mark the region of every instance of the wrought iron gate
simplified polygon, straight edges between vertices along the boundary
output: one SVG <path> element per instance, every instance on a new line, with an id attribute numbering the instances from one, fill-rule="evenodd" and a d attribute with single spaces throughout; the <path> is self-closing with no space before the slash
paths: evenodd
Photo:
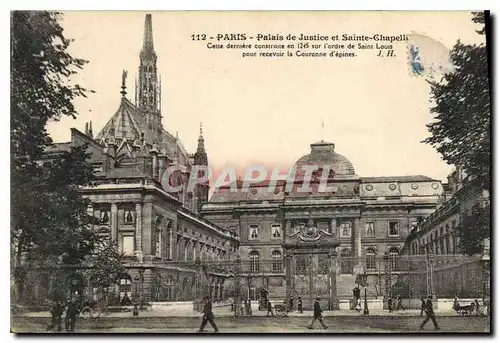
<path id="1" fill-rule="evenodd" d="M 291 279 L 289 283 L 291 287 L 290 296 L 293 296 L 295 304 L 299 297 L 302 299 L 303 309 L 308 310 L 312 309 L 315 300 L 318 296 L 323 309 L 328 309 L 332 307 L 331 301 L 332 277 L 329 254 L 325 253 L 297 253 L 292 256 L 291 273 L 288 277 Z"/>

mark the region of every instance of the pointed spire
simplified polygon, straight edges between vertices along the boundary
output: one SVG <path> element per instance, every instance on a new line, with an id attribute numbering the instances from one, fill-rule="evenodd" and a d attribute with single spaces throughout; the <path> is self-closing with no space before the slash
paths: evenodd
<path id="1" fill-rule="evenodd" d="M 135 77 L 135 96 L 134 103 L 137 108 L 137 99 L 138 91 L 138 87 L 137 74 Z"/>
<path id="2" fill-rule="evenodd" d="M 153 52 L 154 50 L 153 36 L 152 23 L 152 18 L 151 14 L 146 14 L 145 19 L 144 35 L 143 42 L 143 51 Z"/>
<path id="3" fill-rule="evenodd" d="M 123 70 L 122 75 L 122 87 L 121 85 L 122 91 L 120 92 L 122 95 L 122 97 L 125 97 L 126 93 L 127 95 L 126 88 L 126 80 L 128 72 L 125 70 Z"/>
<path id="4" fill-rule="evenodd" d="M 198 142 L 197 152 L 204 153 L 205 151 L 204 143 L 203 132 L 202 124 L 200 121 L 200 133 L 199 137 Z"/>

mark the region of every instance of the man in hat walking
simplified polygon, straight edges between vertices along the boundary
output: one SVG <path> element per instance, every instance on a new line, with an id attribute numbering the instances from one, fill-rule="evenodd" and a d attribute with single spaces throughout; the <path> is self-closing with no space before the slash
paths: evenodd
<path id="1" fill-rule="evenodd" d="M 435 315 L 433 309 L 432 299 L 432 295 L 430 295 L 427 300 L 425 308 L 426 316 L 426 317 L 420 326 L 421 331 L 422 330 L 425 324 L 431 319 L 436 330 L 439 330 L 440 328 L 437 323 Z"/>
<path id="2" fill-rule="evenodd" d="M 203 317 L 199 332 L 202 333 L 207 322 L 209 322 L 214 329 L 216 333 L 218 332 L 218 328 L 215 322 L 214 321 L 214 315 L 212 311 L 212 305 L 209 297 L 205 296 L 203 299 L 205 303 L 204 306 L 202 313 L 203 313 Z"/>
<path id="3" fill-rule="evenodd" d="M 314 309 L 313 318 L 311 323 L 308 327 L 309 329 L 313 329 L 314 322 L 317 320 L 319 320 L 320 324 L 322 325 L 324 329 L 325 329 L 329 328 L 324 324 L 322 317 L 322 312 L 323 312 L 320 306 L 320 299 L 321 298 L 317 297 L 314 303 Z"/>

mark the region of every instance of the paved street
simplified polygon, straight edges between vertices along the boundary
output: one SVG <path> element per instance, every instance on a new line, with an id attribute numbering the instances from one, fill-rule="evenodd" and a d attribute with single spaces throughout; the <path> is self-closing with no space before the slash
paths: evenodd
<path id="1" fill-rule="evenodd" d="M 320 324 L 315 322 L 316 328 L 312 330 L 306 329 L 311 319 L 306 317 L 271 318 L 261 317 L 250 317 L 232 318 L 228 317 L 216 318 L 216 322 L 219 327 L 221 333 L 306 333 L 355 333 L 360 332 L 364 333 L 413 332 L 420 332 L 419 326 L 424 317 L 402 316 L 387 317 L 377 316 L 364 317 L 360 316 L 336 316 L 325 318 L 325 322 L 328 326 L 327 330 L 320 329 Z M 200 323 L 200 318 L 187 317 L 181 318 L 156 317 L 154 318 L 126 318 L 100 319 L 95 321 L 83 320 L 77 322 L 77 332 L 86 333 L 196 333 Z M 485 333 L 489 332 L 489 317 L 438 317 L 438 322 L 441 327 L 440 332 L 470 332 Z M 45 332 L 45 327 L 48 323 L 48 318 L 22 317 L 11 320 L 12 332 Z M 436 332 L 430 321 L 423 332 Z M 213 330 L 208 323 L 206 330 L 209 334 Z"/>

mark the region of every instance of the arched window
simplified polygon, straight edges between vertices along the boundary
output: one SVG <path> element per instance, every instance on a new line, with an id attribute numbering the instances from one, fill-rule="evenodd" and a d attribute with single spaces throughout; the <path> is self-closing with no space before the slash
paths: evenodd
<path id="1" fill-rule="evenodd" d="M 191 243 L 189 242 L 185 245 L 184 254 L 184 259 L 185 261 L 189 261 L 191 256 L 190 255 L 190 251 Z"/>
<path id="2" fill-rule="evenodd" d="M 275 272 L 281 272 L 283 269 L 282 255 L 280 251 L 273 251 L 272 254 L 272 270 Z"/>
<path id="3" fill-rule="evenodd" d="M 162 233 L 159 227 L 157 227 L 155 233 L 155 253 L 156 257 L 162 257 L 161 252 L 162 254 L 161 243 L 161 239 Z"/>
<path id="4" fill-rule="evenodd" d="M 389 255 L 391 263 L 391 267 L 393 270 L 397 270 L 398 268 L 399 253 L 399 249 L 395 248 L 390 248 L 389 251 Z"/>
<path id="5" fill-rule="evenodd" d="M 341 251 L 340 268 L 341 266 L 341 274 L 351 274 L 352 272 L 352 263 L 351 250 L 347 248 L 346 248 Z"/>
<path id="6" fill-rule="evenodd" d="M 372 248 L 368 248 L 366 251 L 365 255 L 366 261 L 366 269 L 369 270 L 374 270 L 376 269 L 375 250 Z"/>
<path id="7" fill-rule="evenodd" d="M 254 251 L 253 250 L 250 254 L 250 271 L 253 272 L 258 272 L 260 269 L 260 263 L 259 259 L 260 257 L 258 252 Z"/>

